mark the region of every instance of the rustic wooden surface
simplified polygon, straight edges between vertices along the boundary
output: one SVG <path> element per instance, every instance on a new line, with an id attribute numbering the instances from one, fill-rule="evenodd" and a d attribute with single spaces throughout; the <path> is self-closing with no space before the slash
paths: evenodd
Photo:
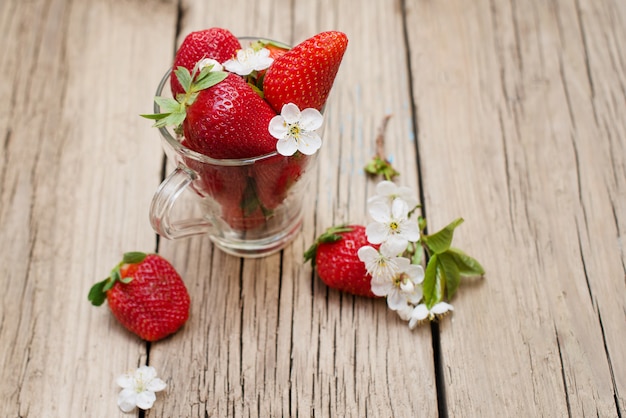
<path id="1" fill-rule="evenodd" d="M 116 404 L 115 376 L 144 363 L 152 364 L 169 386 L 145 417 L 283 416 L 419 417 L 588 416 L 613 417 L 626 415 L 626 61 L 626 3 L 621 0 L 435 0 L 358 2 L 325 0 L 219 1 L 61 0 L 5 0 L 0 3 L 0 237 L 0 417 L 123 417 Z M 282 252 L 261 260 L 243 260 L 218 252 L 205 236 L 175 241 L 158 240 L 146 218 L 151 196 L 162 178 L 164 158 L 156 131 L 137 114 L 149 112 L 154 89 L 186 32 L 219 25 L 239 35 L 262 35 L 294 44 L 322 30 L 337 29 L 347 33 L 350 43 L 328 105 L 320 167 L 301 235 Z M 373 154 L 375 133 L 386 114 L 392 114 L 387 130 L 387 150 L 402 174 L 398 181 L 419 191 L 432 231 L 461 215 L 466 221 L 458 230 L 454 243 L 480 260 L 488 272 L 484 280 L 464 282 L 453 302 L 456 311 L 437 325 L 410 330 L 382 301 L 359 299 L 327 289 L 302 261 L 302 252 L 325 227 L 342 222 L 366 223 L 365 201 L 375 185 L 362 174 L 362 165 Z M 91 284 L 107 275 L 122 253 L 130 250 L 159 251 L 181 272 L 192 295 L 192 316 L 181 332 L 163 341 L 147 345 L 121 328 L 104 307 L 94 309 L 85 298 Z"/>

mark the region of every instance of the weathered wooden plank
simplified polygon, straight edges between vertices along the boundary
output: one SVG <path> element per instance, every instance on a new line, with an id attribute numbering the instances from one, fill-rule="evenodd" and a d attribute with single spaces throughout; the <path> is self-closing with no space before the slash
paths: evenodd
<path id="1" fill-rule="evenodd" d="M 463 287 L 455 301 L 455 317 L 442 323 L 442 345 L 448 408 L 451 416 L 615 416 L 624 412 L 624 352 L 618 347 L 625 334 L 623 224 L 624 195 L 624 124 L 625 120 L 623 46 L 625 9 L 623 3 L 609 1 L 491 2 L 416 2 L 409 10 L 409 38 L 420 134 L 418 139 L 427 212 L 431 225 L 440 226 L 452 217 L 463 215 L 468 221 L 459 229 L 458 244 L 483 261 L 488 273 L 484 284 Z"/>
<path id="2" fill-rule="evenodd" d="M 155 250 L 155 239 L 147 218 L 147 208 L 160 174 L 161 149 L 148 124 L 137 115 L 146 111 L 160 70 L 157 65 L 171 53 L 176 7 L 172 2 L 157 2 L 147 10 L 142 1 L 92 1 L 70 2 L 60 0 L 8 1 L 0 5 L 0 67 L 2 71 L 0 115 L 0 241 L 4 242 L 0 254 L 0 274 L 3 291 L 0 300 L 0 371 L 0 416 L 117 416 L 115 376 L 146 361 L 145 344 L 121 328 L 104 308 L 94 309 L 85 298 L 92 283 L 103 278 L 126 250 Z"/>
<path id="3" fill-rule="evenodd" d="M 208 415 L 263 416 L 389 416 L 391 410 L 398 416 L 420 414 L 435 416 L 437 407 L 430 329 L 426 327 L 412 333 L 383 302 L 356 298 L 327 289 L 302 262 L 302 254 L 314 237 L 333 224 L 350 221 L 364 224 L 367 220 L 365 201 L 375 185 L 365 178 L 361 168 L 374 153 L 374 136 L 385 114 L 394 114 L 388 128 L 388 153 L 394 157 L 405 184 L 418 190 L 406 58 L 399 1 L 378 2 L 375 8 L 354 8 L 347 2 L 313 2 L 261 1 L 256 4 L 234 1 L 216 15 L 217 2 L 185 1 L 180 41 L 188 31 L 214 26 L 224 26 L 239 35 L 262 35 L 294 44 L 322 30 L 335 29 L 345 31 L 351 41 L 326 111 L 325 143 L 321 152 L 318 177 L 308 201 L 308 212 L 301 235 L 283 253 L 259 260 L 241 260 L 215 251 L 206 238 L 161 242 L 160 251 L 180 269 L 192 291 L 192 316 L 182 335 L 151 346 L 150 363 L 171 378 L 167 398 L 147 414 L 151 416 L 199 416 Z M 250 7 L 264 16 L 257 19 Z"/>

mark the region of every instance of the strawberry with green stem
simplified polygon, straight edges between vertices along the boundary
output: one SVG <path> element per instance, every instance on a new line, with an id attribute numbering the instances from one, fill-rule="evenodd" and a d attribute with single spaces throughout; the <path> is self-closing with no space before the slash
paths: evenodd
<path id="1" fill-rule="evenodd" d="M 109 277 L 93 285 L 87 298 L 96 306 L 100 306 L 106 300 L 113 315 L 127 329 L 147 341 L 156 341 L 164 338 L 178 331 L 185 323 L 189 317 L 190 298 L 184 283 L 180 276 L 169 262 L 157 254 L 147 254 L 140 252 L 130 252 L 124 254 L 123 260 L 113 268 Z"/>
<path id="2" fill-rule="evenodd" d="M 369 244 L 365 232 L 365 227 L 360 225 L 339 225 L 328 229 L 316 239 L 315 243 L 304 253 L 305 262 L 310 260 L 315 268 L 320 279 L 329 287 L 358 296 L 376 297 L 371 289 L 371 275 L 367 273 L 365 265 L 359 258 L 357 254 L 359 248 Z"/>
<path id="3" fill-rule="evenodd" d="M 174 69 L 181 67 L 186 68 L 190 73 L 199 61 L 206 58 L 215 60 L 220 64 L 234 56 L 237 50 L 241 48 L 240 42 L 231 32 L 226 29 L 214 27 L 189 33 L 185 38 L 176 53 L 173 64 Z M 178 78 L 174 76 L 170 78 L 171 90 L 174 97 L 185 91 Z"/>

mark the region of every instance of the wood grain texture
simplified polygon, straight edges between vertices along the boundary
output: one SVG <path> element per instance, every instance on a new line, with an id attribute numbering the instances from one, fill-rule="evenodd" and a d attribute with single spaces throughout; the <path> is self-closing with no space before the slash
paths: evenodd
<path id="1" fill-rule="evenodd" d="M 116 376 L 146 361 L 146 345 L 115 323 L 105 306 L 97 310 L 86 300 L 90 284 L 103 279 L 126 250 L 155 251 L 155 236 L 146 220 L 147 207 L 161 171 L 162 152 L 149 124 L 137 115 L 146 111 L 161 71 L 155 64 L 167 59 L 173 47 L 175 4 L 164 2 L 156 3 L 148 16 L 141 1 L 7 1 L 0 6 L 0 68 L 2 73 L 0 115 L 0 242 L 0 279 L 3 290 L 0 297 L 0 368 L 3 377 L 0 386 L 0 417 L 123 416 L 114 401 L 118 391 L 114 382 Z"/>
<path id="2" fill-rule="evenodd" d="M 4 0 L 0 7 L 0 170 L 0 417 L 124 416 L 116 405 L 115 376 L 146 362 L 154 366 L 168 385 L 151 411 L 130 415 L 154 417 L 258 416 L 379 417 L 626 416 L 626 159 L 626 3 L 620 0 L 434 0 L 364 2 L 325 0 L 235 0 L 225 3 L 214 0 Z M 148 223 L 148 206 L 162 175 L 164 157 L 156 130 L 137 114 L 150 112 L 154 89 L 173 58 L 174 49 L 188 32 L 222 25 L 238 35 L 260 35 L 295 44 L 318 32 L 331 29 L 343 30 L 351 40 L 328 103 L 318 175 L 307 199 L 303 232 L 282 252 L 260 260 L 242 260 L 217 251 L 206 236 L 173 241 L 158 240 Z M 427 326 L 412 331 L 381 301 L 353 297 L 328 289 L 302 261 L 302 253 L 325 228 L 344 222 L 368 223 L 365 202 L 376 186 L 361 170 L 373 153 L 377 129 L 389 113 L 386 150 L 402 174 L 396 181 L 420 192 L 431 232 L 460 216 L 467 221 L 457 229 L 454 244 L 480 260 L 488 272 L 484 280 L 466 280 L 452 302 L 456 311 L 432 330 Z M 123 329 L 104 307 L 94 309 L 85 298 L 92 283 L 104 277 L 126 250 L 160 251 L 182 275 L 192 296 L 191 320 L 173 337 L 148 345 Z"/>
<path id="3" fill-rule="evenodd" d="M 235 3 L 218 15 L 212 15 L 210 2 L 185 2 L 181 37 L 192 30 L 214 26 L 226 27 L 237 34 L 257 34 L 295 44 L 323 30 L 338 29 L 347 33 L 350 43 L 325 112 L 324 142 L 316 182 L 306 204 L 306 217 L 301 235 L 283 252 L 265 259 L 243 261 L 214 251 L 206 238 L 161 243 L 160 252 L 185 269 L 188 282 L 195 288 L 191 320 L 184 335 L 151 347 L 150 362 L 171 378 L 178 401 L 159 403 L 149 416 L 215 416 L 389 416 L 391 410 L 399 416 L 421 413 L 433 417 L 437 410 L 432 344 L 428 327 L 412 333 L 383 302 L 357 298 L 329 290 L 302 261 L 302 253 L 325 228 L 344 222 L 367 223 L 365 203 L 374 186 L 363 174 L 362 167 L 374 153 L 374 138 L 384 115 L 391 113 L 387 148 L 409 186 L 419 192 L 406 60 L 399 2 L 381 1 L 377 9 L 355 10 L 350 3 L 320 2 L 262 2 L 254 9 L 274 11 L 262 21 L 242 21 L 239 16 L 250 15 L 248 3 Z M 385 57 L 385 66 L 363 64 L 376 57 Z M 391 29 L 377 33 L 368 29 L 378 24 Z M 197 254 L 199 247 L 205 251 L 206 257 Z M 388 67 L 394 67 L 393 77 L 388 74 Z M 171 352 L 181 353 L 174 361 Z"/>
<path id="4" fill-rule="evenodd" d="M 624 414 L 624 350 L 619 347 L 626 330 L 623 238 L 625 190 L 624 130 L 626 103 L 624 99 L 624 49 L 626 8 L 622 2 L 594 1 L 507 2 L 508 1 L 450 1 L 439 2 L 419 1 L 408 10 L 409 43 L 420 134 L 418 139 L 427 212 L 432 225 L 443 225 L 449 218 L 462 215 L 468 220 L 459 230 L 458 245 L 469 249 L 486 264 L 487 278 L 483 285 L 463 289 L 455 302 L 455 318 L 442 324 L 441 339 L 448 409 L 451 416 L 615 416 Z"/>

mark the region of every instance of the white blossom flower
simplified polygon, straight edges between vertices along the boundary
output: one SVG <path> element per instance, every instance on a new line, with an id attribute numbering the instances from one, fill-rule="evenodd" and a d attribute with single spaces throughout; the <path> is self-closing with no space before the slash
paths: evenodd
<path id="1" fill-rule="evenodd" d="M 408 302 L 403 305 L 403 306 L 399 307 L 396 311 L 400 318 L 405 321 L 409 321 L 411 318 L 411 314 L 413 311 L 415 307 L 414 305 L 408 303 Z"/>
<path id="2" fill-rule="evenodd" d="M 213 59 L 209 58 L 203 58 L 196 64 L 197 66 L 197 71 L 199 72 L 204 68 L 210 65 L 214 65 L 213 66 L 210 71 L 221 71 L 223 70 L 223 66 L 217 61 Z"/>
<path id="3" fill-rule="evenodd" d="M 122 389 L 118 396 L 117 402 L 120 409 L 124 412 L 130 412 L 136 407 L 146 410 L 152 407 L 156 399 L 155 392 L 161 391 L 166 388 L 166 383 L 157 377 L 156 370 L 152 367 L 143 365 L 136 370 L 122 375 L 117 378 L 116 382 Z"/>
<path id="4" fill-rule="evenodd" d="M 437 317 L 444 315 L 449 312 L 453 310 L 453 306 L 445 302 L 440 302 L 432 306 L 429 310 L 425 304 L 420 304 L 415 307 L 411 313 L 410 317 L 409 324 L 410 329 L 413 329 L 418 323 L 428 319 L 432 321 Z"/>
<path id="5" fill-rule="evenodd" d="M 371 246 L 363 246 L 356 252 L 360 260 L 365 263 L 366 271 L 375 279 L 381 279 L 383 280 L 390 279 L 396 275 L 398 271 L 398 266 L 397 262 L 399 254 L 405 250 L 406 246 L 402 247 L 394 246 L 393 243 L 383 243 L 378 250 Z"/>
<path id="6" fill-rule="evenodd" d="M 418 205 L 418 199 L 415 197 L 412 189 L 406 186 L 397 186 L 393 181 L 383 180 L 376 185 L 376 195 L 369 198 L 368 200 L 368 204 L 372 204 L 376 202 L 380 202 L 388 204 L 392 203 L 394 199 L 399 198 L 406 202 L 410 211 Z"/>
<path id="7" fill-rule="evenodd" d="M 306 155 L 313 155 L 321 146 L 322 142 L 321 137 L 314 131 L 320 128 L 323 122 L 323 116 L 319 111 L 313 108 L 308 108 L 301 111 L 294 103 L 288 103 L 283 106 L 280 114 L 271 119 L 269 126 L 269 131 L 272 136 L 278 139 L 276 147 L 278 152 L 282 155 L 287 156 L 292 156 L 297 150 Z"/>
<path id="8" fill-rule="evenodd" d="M 409 206 L 405 200 L 397 198 L 390 205 L 380 202 L 374 202 L 369 208 L 369 212 L 374 221 L 366 226 L 366 233 L 368 241 L 373 244 L 382 243 L 388 241 L 395 241 L 394 246 L 403 244 L 405 248 L 409 242 L 414 242 L 418 241 L 420 237 L 420 233 L 418 224 L 408 218 Z"/>
<path id="9" fill-rule="evenodd" d="M 259 51 L 249 47 L 247 48 L 238 50 L 236 57 L 230 59 L 223 63 L 224 68 L 228 71 L 242 76 L 250 75 L 253 71 L 260 71 L 268 68 L 272 64 L 273 60 L 270 56 L 270 51 L 266 48 L 261 48 Z"/>
<path id="10" fill-rule="evenodd" d="M 386 296 L 389 308 L 396 311 L 404 307 L 408 304 L 414 305 L 420 302 L 423 296 L 422 289 L 420 285 L 423 281 L 424 277 L 424 271 L 421 265 L 411 264 L 409 259 L 400 256 L 396 261 L 398 268 L 397 273 L 392 277 L 384 280 L 380 279 L 372 279 L 371 283 L 372 291 L 376 296 Z"/>

